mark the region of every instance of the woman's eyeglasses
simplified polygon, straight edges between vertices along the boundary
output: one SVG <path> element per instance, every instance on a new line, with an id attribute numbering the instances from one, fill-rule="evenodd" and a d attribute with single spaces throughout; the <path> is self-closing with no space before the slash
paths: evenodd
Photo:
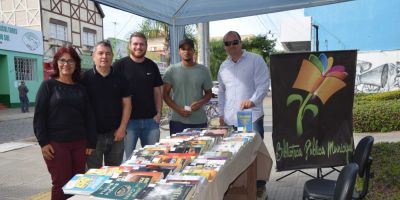
<path id="1" fill-rule="evenodd" d="M 225 41 L 224 44 L 226 46 L 237 45 L 241 42 L 238 40 L 234 40 L 232 41 Z"/>
<path id="2" fill-rule="evenodd" d="M 59 61 L 58 59 L 58 64 L 63 65 L 67 64 L 70 65 L 76 64 L 75 60 L 69 59 L 71 60 L 60 59 Z"/>

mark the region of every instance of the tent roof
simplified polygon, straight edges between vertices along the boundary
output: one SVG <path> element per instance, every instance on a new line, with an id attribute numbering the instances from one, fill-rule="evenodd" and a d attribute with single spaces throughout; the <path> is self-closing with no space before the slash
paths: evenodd
<path id="1" fill-rule="evenodd" d="M 144 17 L 164 22 L 173 25 L 184 25 L 219 20 L 242 17 L 270 13 L 323 5 L 348 1 L 350 0 L 117 0 L 93 0 L 96 2 Z"/>

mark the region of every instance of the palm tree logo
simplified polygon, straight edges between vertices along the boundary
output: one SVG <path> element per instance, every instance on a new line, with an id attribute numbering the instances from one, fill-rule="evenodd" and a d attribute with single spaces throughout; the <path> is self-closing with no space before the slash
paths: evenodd
<path id="1" fill-rule="evenodd" d="M 316 117 L 319 111 L 319 107 L 314 104 L 309 103 L 310 99 L 315 96 L 319 98 L 324 105 L 331 96 L 339 90 L 345 87 L 347 85 L 344 81 L 348 74 L 345 70 L 345 67 L 342 65 L 338 65 L 332 66 L 334 61 L 333 57 L 328 57 L 323 53 L 318 56 L 311 54 L 308 59 L 303 59 L 300 69 L 295 82 L 292 87 L 294 88 L 303 90 L 308 92 L 308 94 L 304 100 L 301 95 L 297 94 L 292 94 L 288 96 L 287 101 L 287 106 L 296 101 L 299 101 L 300 106 L 298 111 L 296 123 L 296 128 L 297 136 L 301 136 L 303 133 L 303 127 L 302 123 L 304 115 L 307 111 L 311 111 L 314 117 Z"/>

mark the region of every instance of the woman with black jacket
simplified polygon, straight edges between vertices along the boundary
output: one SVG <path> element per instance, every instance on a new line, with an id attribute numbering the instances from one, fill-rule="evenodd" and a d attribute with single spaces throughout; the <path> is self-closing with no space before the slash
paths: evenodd
<path id="1" fill-rule="evenodd" d="M 52 180 L 52 200 L 61 200 L 69 197 L 62 192 L 62 187 L 76 174 L 85 172 L 86 157 L 96 148 L 96 140 L 95 119 L 90 106 L 87 93 L 83 86 L 79 84 L 81 71 L 81 61 L 79 56 L 73 48 L 69 47 L 61 47 L 54 56 L 53 61 L 53 67 L 54 73 L 51 79 L 43 81 L 37 93 L 34 118 L 34 132 L 41 147 L 42 153 Z"/>

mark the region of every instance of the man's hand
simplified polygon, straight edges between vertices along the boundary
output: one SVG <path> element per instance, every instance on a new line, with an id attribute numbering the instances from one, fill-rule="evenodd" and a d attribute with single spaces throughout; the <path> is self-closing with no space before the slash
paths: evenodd
<path id="1" fill-rule="evenodd" d="M 247 99 L 248 100 L 243 100 L 240 105 L 240 110 L 251 108 L 255 106 L 255 105 L 252 101 Z"/>
<path id="2" fill-rule="evenodd" d="M 191 115 L 191 111 L 186 110 L 182 107 L 180 107 L 179 109 L 178 107 L 177 113 L 182 116 L 185 117 L 187 117 Z"/>
<path id="3" fill-rule="evenodd" d="M 114 141 L 119 142 L 117 141 L 122 141 L 124 139 L 125 133 L 125 129 L 121 128 L 118 128 L 114 133 Z"/>
<path id="4" fill-rule="evenodd" d="M 219 116 L 219 122 L 220 126 L 224 126 L 225 125 L 224 118 L 222 115 L 220 118 Z"/>
<path id="5" fill-rule="evenodd" d="M 46 145 L 41 148 L 42 154 L 44 158 L 44 159 L 48 160 L 52 160 L 54 157 L 54 150 L 52 146 L 53 145 L 48 144 Z"/>
<path id="6" fill-rule="evenodd" d="M 196 101 L 197 102 L 193 102 L 190 106 L 191 107 L 191 111 L 195 111 L 201 108 L 202 106 L 202 104 L 200 102 Z"/>
<path id="7" fill-rule="evenodd" d="M 86 148 L 86 152 L 85 152 L 87 156 L 91 155 L 94 150 L 95 149 Z"/>
<path id="8" fill-rule="evenodd" d="M 159 124 L 161 119 L 161 115 L 162 114 L 158 113 L 152 118 L 156 121 L 155 122 Z"/>

